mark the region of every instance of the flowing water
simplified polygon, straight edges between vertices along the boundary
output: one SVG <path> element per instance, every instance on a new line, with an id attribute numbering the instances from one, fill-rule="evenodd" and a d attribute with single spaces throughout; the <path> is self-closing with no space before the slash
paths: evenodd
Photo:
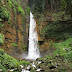
<path id="1" fill-rule="evenodd" d="M 29 35 L 29 46 L 27 59 L 31 59 L 35 60 L 40 57 L 40 53 L 38 47 L 38 38 L 36 28 L 36 22 L 32 13 L 30 11 L 30 22 Z"/>

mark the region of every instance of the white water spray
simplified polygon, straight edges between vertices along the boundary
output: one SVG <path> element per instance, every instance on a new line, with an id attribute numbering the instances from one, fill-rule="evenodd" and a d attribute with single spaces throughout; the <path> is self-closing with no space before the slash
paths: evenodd
<path id="1" fill-rule="evenodd" d="M 35 22 L 34 17 L 32 13 L 30 11 L 30 22 L 29 35 L 29 46 L 27 59 L 31 59 L 35 60 L 40 57 L 40 53 L 38 47 L 38 38 L 36 28 L 36 20 Z"/>

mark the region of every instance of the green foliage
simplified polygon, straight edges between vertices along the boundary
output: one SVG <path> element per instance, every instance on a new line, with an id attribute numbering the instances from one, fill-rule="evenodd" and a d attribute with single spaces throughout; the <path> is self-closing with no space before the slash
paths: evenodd
<path id="1" fill-rule="evenodd" d="M 0 22 L 2 22 L 2 19 L 0 17 Z"/>
<path id="2" fill-rule="evenodd" d="M 4 34 L 3 36 L 0 32 L 0 43 L 2 43 L 3 45 L 4 41 Z"/>
<path id="3" fill-rule="evenodd" d="M 21 49 L 26 50 L 27 50 L 27 46 L 23 45 L 25 46 L 21 46 Z"/>
<path id="4" fill-rule="evenodd" d="M 31 70 L 30 72 L 37 72 L 35 70 Z"/>
<path id="5" fill-rule="evenodd" d="M 55 21 L 43 27 L 41 31 L 41 37 L 50 38 L 52 38 L 53 40 L 53 38 L 57 40 L 57 41 L 62 40 L 66 40 L 64 39 L 71 38 L 72 37 L 71 32 L 72 34 L 72 25 L 71 27 L 72 24 L 67 23 L 69 24 L 61 23 L 59 21 Z"/>
<path id="6" fill-rule="evenodd" d="M 52 58 L 52 56 L 48 55 L 45 57 L 47 60 Z"/>
<path id="7" fill-rule="evenodd" d="M 4 68 L 8 69 L 9 68 L 15 68 L 19 66 L 19 61 L 10 56 L 5 53 L 3 49 L 0 49 L 0 58 L 1 64 Z"/>
<path id="8" fill-rule="evenodd" d="M 1 32 L 1 27 L 5 26 L 0 22 L 0 30 Z"/>
<path id="9" fill-rule="evenodd" d="M 33 12 L 34 11 L 35 12 L 42 13 L 44 9 L 45 3 L 45 1 L 43 0 L 37 0 L 33 6 L 34 8 Z"/>
<path id="10" fill-rule="evenodd" d="M 2 49 L 0 49 L 0 56 L 5 54 L 4 50 Z"/>
<path id="11" fill-rule="evenodd" d="M 65 0 L 61 0 L 61 7 L 62 9 L 66 8 L 67 4 Z"/>
<path id="12" fill-rule="evenodd" d="M 9 13 L 6 9 L 6 8 L 0 6 L 0 17 L 2 21 L 8 20 L 9 18 Z"/>
<path id="13" fill-rule="evenodd" d="M 72 50 L 68 52 L 65 56 L 65 58 L 69 60 L 71 63 L 72 61 Z"/>
<path id="14" fill-rule="evenodd" d="M 0 63 L 0 69 L 2 69 L 2 72 L 7 72 L 6 68 L 2 65 Z"/>
<path id="15" fill-rule="evenodd" d="M 52 15 L 55 21 L 59 20 L 63 21 L 64 19 L 64 21 L 70 19 L 71 18 L 70 15 L 65 13 L 65 11 L 58 11 L 60 12 L 52 13 Z"/>
<path id="16" fill-rule="evenodd" d="M 5 72 L 7 68 L 8 69 L 11 69 L 20 67 L 20 65 L 25 65 L 23 66 L 28 65 L 31 63 L 24 61 L 19 61 L 10 56 L 5 53 L 3 49 L 0 49 L 0 69 L 1 69 Z"/>
<path id="17" fill-rule="evenodd" d="M 16 14 L 16 10 L 15 6 L 13 7 L 14 15 Z"/>
<path id="18" fill-rule="evenodd" d="M 20 6 L 18 6 L 17 9 L 18 13 L 22 13 L 20 14 L 25 15 L 24 9 Z"/>
<path id="19" fill-rule="evenodd" d="M 18 46 L 18 44 L 14 43 L 10 43 L 14 46 Z"/>
<path id="20" fill-rule="evenodd" d="M 12 69 L 10 68 L 14 68 L 18 67 L 19 62 L 17 60 L 10 56 L 6 54 L 5 54 L 1 57 L 3 57 L 1 62 L 4 67 L 8 69 L 8 68 Z"/>
<path id="21" fill-rule="evenodd" d="M 24 61 L 20 61 L 20 64 L 25 65 L 29 65 L 31 63 Z"/>
<path id="22" fill-rule="evenodd" d="M 16 30 L 19 32 L 20 32 L 20 30 Z"/>
<path id="23" fill-rule="evenodd" d="M 8 20 L 8 24 L 11 24 L 11 22 L 12 21 Z"/>
<path id="24" fill-rule="evenodd" d="M 27 6 L 27 10 L 26 8 L 28 14 L 30 15 L 30 8 L 31 7 Z"/>
<path id="25" fill-rule="evenodd" d="M 15 0 L 14 4 L 15 4 L 16 7 L 17 5 L 17 1 Z"/>
<path id="26" fill-rule="evenodd" d="M 14 0 L 8 0 L 9 8 L 10 10 L 12 6 L 13 7 L 14 6 L 12 1 Z"/>
<path id="27" fill-rule="evenodd" d="M 55 57 L 58 53 L 60 55 L 58 56 L 63 56 L 64 57 L 71 53 L 70 51 L 72 50 L 72 38 L 71 38 L 69 39 L 68 39 L 65 41 L 61 43 L 56 43 L 52 46 L 55 48 L 57 48 L 55 52 L 54 51 L 54 55 Z"/>

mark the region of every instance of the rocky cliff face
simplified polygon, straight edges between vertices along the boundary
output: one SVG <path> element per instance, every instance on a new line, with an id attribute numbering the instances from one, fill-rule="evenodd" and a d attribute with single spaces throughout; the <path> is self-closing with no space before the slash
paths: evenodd
<path id="1" fill-rule="evenodd" d="M 17 55 L 17 54 L 22 52 L 22 51 L 26 49 L 27 51 L 28 37 L 28 33 L 29 19 L 29 14 L 28 10 L 29 12 L 28 1 L 27 0 L 21 1 L 14 1 L 4 0 L 3 2 L 2 0 L 0 4 L 2 5 L 0 6 L 1 8 L 7 10 L 5 11 L 8 15 L 9 13 L 9 18 L 6 20 L 4 20 L 0 21 L 1 24 L 2 22 L 3 26 L 2 28 L 1 26 L 1 34 L 5 35 L 4 36 L 4 44 L 2 44 L 1 43 L 0 48 L 2 48 L 9 54 L 13 56 Z M 1 20 L 2 18 L 3 17 L 0 18 Z M 12 3 L 12 7 L 11 5 Z"/>

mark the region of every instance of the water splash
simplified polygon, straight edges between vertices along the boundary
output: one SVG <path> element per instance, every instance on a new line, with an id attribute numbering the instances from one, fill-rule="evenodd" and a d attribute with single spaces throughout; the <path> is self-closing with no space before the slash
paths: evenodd
<path id="1" fill-rule="evenodd" d="M 27 59 L 33 59 L 34 60 L 40 57 L 40 53 L 38 47 L 38 38 L 36 28 L 36 20 L 35 22 L 34 17 L 32 13 L 30 11 L 30 22 L 29 35 L 29 46 Z"/>

